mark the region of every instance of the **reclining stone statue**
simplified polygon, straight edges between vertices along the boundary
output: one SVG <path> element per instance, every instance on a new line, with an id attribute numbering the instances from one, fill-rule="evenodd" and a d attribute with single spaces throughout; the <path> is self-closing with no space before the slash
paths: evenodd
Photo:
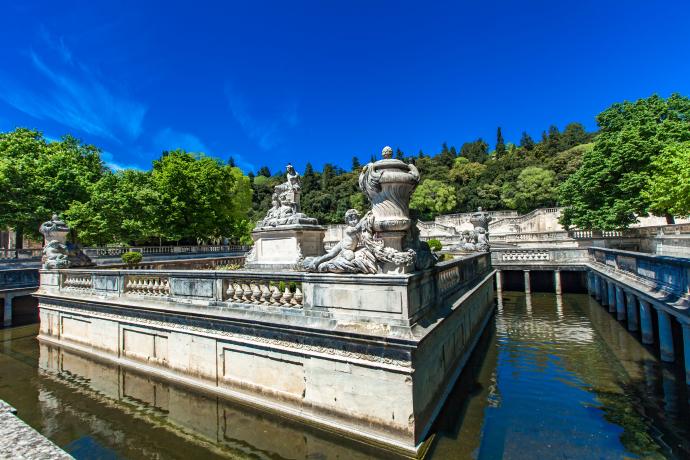
<path id="1" fill-rule="evenodd" d="M 386 146 L 382 152 L 383 159 L 366 165 L 359 176 L 359 188 L 366 194 L 373 207 L 360 221 L 358 212 L 352 208 L 344 214 L 347 225 L 344 238 L 324 256 L 306 258 L 303 262 L 303 267 L 309 271 L 340 273 L 404 273 L 417 269 L 424 269 L 433 266 L 437 260 L 426 243 L 420 241 L 409 213 L 409 203 L 411 195 L 419 182 L 419 174 L 415 166 L 392 158 L 392 149 Z"/>

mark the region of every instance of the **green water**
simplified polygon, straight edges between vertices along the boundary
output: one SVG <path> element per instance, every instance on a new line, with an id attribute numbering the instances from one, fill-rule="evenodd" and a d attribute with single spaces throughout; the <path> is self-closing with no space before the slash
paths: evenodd
<path id="1" fill-rule="evenodd" d="M 690 406 L 682 368 L 659 362 L 654 349 L 647 348 L 587 295 L 522 294 L 505 292 L 496 313 L 433 428 L 437 439 L 427 457 L 435 459 L 489 459 L 690 458 Z M 218 458 L 327 459 L 389 458 L 390 454 L 295 422 L 49 346 L 41 345 L 35 340 L 36 325 L 0 330 L 0 397 L 16 407 L 21 418 L 79 459 L 141 458 L 162 459 Z"/>

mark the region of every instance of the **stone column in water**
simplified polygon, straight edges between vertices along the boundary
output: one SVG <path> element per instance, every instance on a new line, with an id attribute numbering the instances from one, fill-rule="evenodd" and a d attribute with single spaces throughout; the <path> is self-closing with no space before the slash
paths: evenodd
<path id="1" fill-rule="evenodd" d="M 622 287 L 615 285 L 616 300 L 616 304 L 617 320 L 621 321 L 626 319 L 625 303 L 625 299 Z"/>
<path id="2" fill-rule="evenodd" d="M 672 332 L 670 315 L 665 310 L 657 309 L 658 318 L 659 336 L 661 361 L 665 361 L 670 362 L 674 361 L 674 353 Z"/>
<path id="3" fill-rule="evenodd" d="M 600 302 L 602 298 L 601 293 L 601 281 L 600 277 L 595 274 L 593 274 L 594 284 L 594 293 L 595 299 Z"/>
<path id="4" fill-rule="evenodd" d="M 602 277 L 600 278 L 601 292 L 601 305 L 604 306 L 608 306 L 608 284 L 605 279 Z"/>
<path id="5" fill-rule="evenodd" d="M 615 312 L 616 310 L 616 304 L 615 287 L 614 283 L 609 281 L 608 283 L 607 281 L 607 299 L 608 311 L 611 312 Z"/>
<path id="6" fill-rule="evenodd" d="M 524 286 L 525 293 L 531 293 L 530 273 L 530 271 L 528 270 L 524 270 L 524 282 L 525 288 Z"/>
<path id="7" fill-rule="evenodd" d="M 686 384 L 690 385 L 690 324 L 686 323 L 683 323 L 682 326 L 683 333 L 684 353 Z"/>
<path id="8" fill-rule="evenodd" d="M 3 318 L 2 325 L 5 327 L 11 326 L 12 322 L 12 314 L 13 300 L 14 296 L 9 293 L 4 294 L 4 299 Z"/>
<path id="9" fill-rule="evenodd" d="M 640 311 L 640 321 L 642 336 L 642 343 L 647 344 L 653 343 L 653 326 L 651 314 L 651 305 L 646 300 L 639 299 Z"/>
<path id="10" fill-rule="evenodd" d="M 560 270 L 555 270 L 554 273 L 555 291 L 557 295 L 561 295 L 562 294 L 561 275 L 561 274 Z"/>
<path id="11" fill-rule="evenodd" d="M 628 330 L 633 332 L 638 330 L 638 323 L 639 325 L 638 316 L 638 309 L 635 295 L 631 292 L 626 291 L 627 315 L 627 322 Z"/>
<path id="12" fill-rule="evenodd" d="M 499 295 L 502 293 L 502 272 L 501 270 L 497 270 L 496 273 L 496 288 Z"/>

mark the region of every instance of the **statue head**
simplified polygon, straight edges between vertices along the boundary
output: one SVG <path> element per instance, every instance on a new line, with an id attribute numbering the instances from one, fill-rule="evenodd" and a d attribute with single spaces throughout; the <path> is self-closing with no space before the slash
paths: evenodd
<path id="1" fill-rule="evenodd" d="M 287 172 L 290 174 L 295 174 L 295 170 L 293 166 L 289 163 L 288 163 L 286 167 Z"/>
<path id="2" fill-rule="evenodd" d="M 476 233 L 482 234 L 486 233 L 486 230 L 482 227 L 476 227 L 475 230 Z"/>
<path id="3" fill-rule="evenodd" d="M 345 214 L 344 218 L 346 223 L 347 224 L 351 226 L 355 226 L 359 220 L 360 216 L 359 212 L 355 209 L 348 209 Z"/>
<path id="4" fill-rule="evenodd" d="M 391 159 L 393 156 L 393 151 L 391 147 L 389 146 L 385 146 L 382 150 L 382 157 L 385 159 Z"/>
<path id="5" fill-rule="evenodd" d="M 477 209 L 478 212 L 482 212 L 482 208 L 480 205 Z"/>

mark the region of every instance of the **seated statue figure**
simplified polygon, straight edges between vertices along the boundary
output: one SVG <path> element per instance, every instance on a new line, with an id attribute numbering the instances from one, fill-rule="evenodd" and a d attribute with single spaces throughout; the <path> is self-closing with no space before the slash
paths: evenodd
<path id="1" fill-rule="evenodd" d="M 332 248 L 324 256 L 306 258 L 303 263 L 304 267 L 309 271 L 340 273 L 377 273 L 376 261 L 369 250 L 365 247 L 357 250 L 367 236 L 363 232 L 367 232 L 370 225 L 371 213 L 368 213 L 361 221 L 358 211 L 350 208 L 345 214 L 346 227 L 343 239 Z"/>
<path id="2" fill-rule="evenodd" d="M 478 251 L 488 251 L 490 248 L 488 238 L 488 234 L 486 230 L 482 227 L 476 227 L 475 230 L 476 238 L 476 242 L 475 249 Z"/>

